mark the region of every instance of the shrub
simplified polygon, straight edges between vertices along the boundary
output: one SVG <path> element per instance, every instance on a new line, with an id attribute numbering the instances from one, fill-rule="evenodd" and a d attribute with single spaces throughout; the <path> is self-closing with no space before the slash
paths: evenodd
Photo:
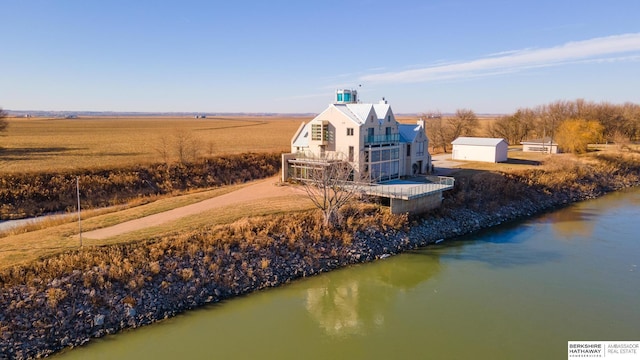
<path id="1" fill-rule="evenodd" d="M 50 288 L 46 291 L 46 295 L 47 303 L 50 308 L 54 309 L 58 306 L 59 302 L 65 299 L 67 295 L 67 292 L 59 288 Z"/>
<path id="2" fill-rule="evenodd" d="M 141 197 L 149 197 L 197 188 L 206 188 L 249 181 L 274 175 L 280 169 L 280 154 L 256 154 L 248 153 L 213 158 L 191 163 L 167 164 L 162 163 L 140 166 L 106 169 L 89 169 L 58 173 L 29 173 L 0 175 L 0 220 L 38 216 L 47 213 L 73 210 L 77 207 L 76 188 L 76 177 L 79 178 L 80 187 L 81 207 L 85 209 L 120 204 Z"/>

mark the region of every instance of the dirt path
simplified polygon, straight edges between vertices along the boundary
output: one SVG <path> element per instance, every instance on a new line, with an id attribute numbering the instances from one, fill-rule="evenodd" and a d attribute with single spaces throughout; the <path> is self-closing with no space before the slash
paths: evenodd
<path id="1" fill-rule="evenodd" d="M 437 175 L 446 176 L 450 174 L 453 168 L 458 167 L 461 163 L 457 161 L 452 160 L 452 153 L 443 153 L 445 154 L 432 155 L 432 163 L 434 167 L 435 173 Z"/>
<path id="2" fill-rule="evenodd" d="M 187 216 L 197 214 L 211 209 L 258 200 L 294 194 L 302 194 L 305 192 L 296 187 L 288 186 L 277 186 L 278 176 L 256 181 L 255 183 L 238 190 L 213 198 L 189 205 L 164 212 L 133 220 L 128 221 L 112 226 L 83 233 L 83 237 L 99 240 L 142 229 L 149 227 L 155 226 Z"/>

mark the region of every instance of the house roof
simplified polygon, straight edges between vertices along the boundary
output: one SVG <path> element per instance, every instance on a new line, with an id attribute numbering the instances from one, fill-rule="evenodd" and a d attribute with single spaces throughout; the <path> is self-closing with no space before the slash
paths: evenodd
<path id="1" fill-rule="evenodd" d="M 391 114 L 391 109 L 389 105 L 384 103 L 376 104 L 349 103 L 347 104 L 331 104 L 329 108 L 318 115 L 310 122 L 301 127 L 295 135 L 292 141 L 292 146 L 297 147 L 308 147 L 310 138 L 311 122 L 317 119 L 324 119 L 325 113 L 332 107 L 336 109 L 342 114 L 354 122 L 359 125 L 364 125 L 372 113 L 377 120 L 385 119 L 387 115 Z M 398 127 L 408 127 L 404 132 L 403 136 L 408 142 L 412 142 L 418 130 L 415 125 L 401 125 Z"/>
<path id="2" fill-rule="evenodd" d="M 308 124 L 304 124 L 303 128 L 298 132 L 297 137 L 293 140 L 292 145 L 292 146 L 299 147 L 308 147 L 309 145 L 309 139 L 310 123 L 306 123 Z"/>
<path id="3" fill-rule="evenodd" d="M 398 128 L 400 134 L 400 138 L 401 142 L 408 143 L 412 143 L 417 135 L 421 130 L 421 126 L 413 124 L 400 124 L 399 123 Z"/>
<path id="4" fill-rule="evenodd" d="M 450 143 L 456 145 L 461 145 L 484 146 L 496 146 L 500 143 L 503 142 L 507 143 L 505 139 L 501 138 L 494 138 L 472 137 L 459 137 Z"/>
<path id="5" fill-rule="evenodd" d="M 520 142 L 520 144 L 525 144 L 529 145 L 533 144 L 538 145 L 542 144 L 545 145 L 557 145 L 557 143 L 553 142 L 552 144 L 552 139 L 549 137 L 544 137 L 546 138 L 539 139 L 525 140 Z"/>
<path id="6" fill-rule="evenodd" d="M 384 119 L 390 111 L 390 106 L 387 104 L 365 104 L 359 103 L 357 104 L 332 104 L 335 108 L 358 124 L 365 124 L 369 117 L 372 112 L 376 119 Z"/>

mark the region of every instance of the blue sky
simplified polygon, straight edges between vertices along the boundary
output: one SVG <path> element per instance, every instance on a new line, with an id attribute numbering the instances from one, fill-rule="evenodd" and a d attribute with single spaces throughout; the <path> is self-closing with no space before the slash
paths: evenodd
<path id="1" fill-rule="evenodd" d="M 479 113 L 504 113 L 557 100 L 583 99 L 619 103 L 640 101 L 640 0 L 538 0 L 534 1 L 462 0 L 389 1 L 363 0 L 290 1 L 286 0 L 254 1 L 40 0 L 0 0 L 1 27 L 0 32 L 0 107 L 15 110 L 246 112 L 314 113 L 322 111 L 332 99 L 335 88 L 357 88 L 362 102 L 376 102 L 384 96 L 397 114 L 434 111 L 450 112 L 467 107 Z"/>

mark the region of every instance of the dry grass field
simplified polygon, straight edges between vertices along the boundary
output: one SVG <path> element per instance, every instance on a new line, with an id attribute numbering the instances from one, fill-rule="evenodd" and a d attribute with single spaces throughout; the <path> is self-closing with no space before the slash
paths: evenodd
<path id="1" fill-rule="evenodd" d="M 148 240 L 212 225 L 230 223 L 240 219 L 277 214 L 293 211 L 306 211 L 314 207 L 305 196 L 283 195 L 270 198 L 224 206 L 174 220 L 155 226 L 100 240 L 84 238 L 83 245 L 86 250 L 99 246 Z M 79 225 L 73 213 L 65 218 L 37 223 L 0 234 L 0 269 L 23 263 L 27 263 L 43 257 L 78 248 L 79 244 Z M 191 193 L 175 197 L 163 198 L 138 206 L 125 206 L 83 211 L 82 230 L 84 232 L 102 228 L 192 204 L 208 199 L 220 196 L 245 187 L 252 183 L 247 183 Z"/>
<path id="2" fill-rule="evenodd" d="M 160 151 L 163 141 L 167 143 L 170 151 L 176 134 L 181 134 L 191 143 L 195 145 L 200 156 L 208 156 L 248 152 L 271 152 L 288 151 L 291 137 L 302 121 L 308 121 L 312 118 L 278 117 L 211 117 L 203 119 L 167 117 L 81 117 L 76 119 L 8 118 L 9 126 L 6 133 L 0 135 L 0 173 L 57 170 L 66 170 L 78 168 L 106 168 L 117 165 L 139 164 L 165 161 Z"/>
<path id="3" fill-rule="evenodd" d="M 303 121 L 309 121 L 313 117 L 227 116 L 196 119 L 189 117 L 80 117 L 76 119 L 46 118 L 8 118 L 9 126 L 6 133 L 0 135 L 0 173 L 7 173 L 60 170 L 69 170 L 79 168 L 107 168 L 118 165 L 142 164 L 165 161 L 160 149 L 165 141 L 170 152 L 176 134 L 181 134 L 197 148 L 199 156 L 210 156 L 248 152 L 284 152 L 289 149 L 291 137 Z M 398 116 L 400 123 L 415 123 L 417 117 Z M 482 119 L 481 122 L 483 129 L 489 121 Z"/>

